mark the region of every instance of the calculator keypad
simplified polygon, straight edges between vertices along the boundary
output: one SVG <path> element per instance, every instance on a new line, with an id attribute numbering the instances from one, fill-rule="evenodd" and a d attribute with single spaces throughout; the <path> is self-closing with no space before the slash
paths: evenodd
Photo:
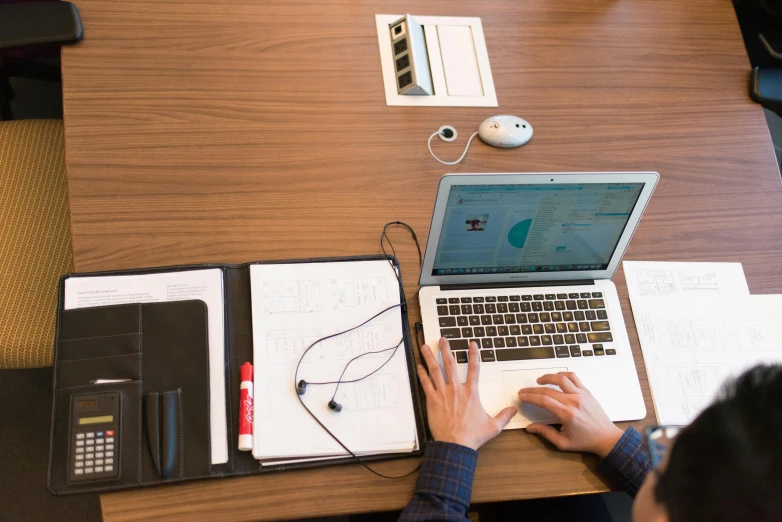
<path id="1" fill-rule="evenodd" d="M 71 472 L 71 480 L 95 480 L 118 477 L 118 470 L 117 453 L 115 449 L 115 443 L 118 439 L 114 430 L 93 430 L 76 432 L 72 443 Z"/>

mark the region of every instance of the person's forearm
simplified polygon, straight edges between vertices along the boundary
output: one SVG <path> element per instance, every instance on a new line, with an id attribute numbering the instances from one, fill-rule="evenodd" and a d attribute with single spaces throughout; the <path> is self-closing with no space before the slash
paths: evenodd
<path id="1" fill-rule="evenodd" d="M 457 444 L 434 441 L 427 444 L 420 470 L 413 497 L 400 516 L 399 521 L 467 521 L 467 513 L 470 502 L 473 479 L 477 462 L 477 451 Z"/>
<path id="2" fill-rule="evenodd" d="M 652 468 L 652 463 L 648 453 L 643 446 L 643 436 L 632 427 L 629 427 L 611 451 L 600 463 L 599 469 L 630 495 L 634 497 L 645 478 Z"/>

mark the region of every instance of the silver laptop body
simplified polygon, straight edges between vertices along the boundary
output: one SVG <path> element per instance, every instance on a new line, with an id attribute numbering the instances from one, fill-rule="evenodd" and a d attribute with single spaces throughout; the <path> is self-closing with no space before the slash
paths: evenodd
<path id="1" fill-rule="evenodd" d="M 491 415 L 512 404 L 520 409 L 507 428 L 521 428 L 535 421 L 554 423 L 556 419 L 534 406 L 518 404 L 517 392 L 521 387 L 538 386 L 535 379 L 546 373 L 574 371 L 594 395 L 614 422 L 645 418 L 646 411 L 617 293 L 611 280 L 660 176 L 655 172 L 626 173 L 448 174 L 441 179 L 435 204 L 420 281 L 422 287 L 419 297 L 426 342 L 437 352 L 440 337 L 449 338 L 462 382 L 467 377 L 467 345 L 472 341 L 479 343 L 481 360 L 480 394 L 483 405 Z"/>

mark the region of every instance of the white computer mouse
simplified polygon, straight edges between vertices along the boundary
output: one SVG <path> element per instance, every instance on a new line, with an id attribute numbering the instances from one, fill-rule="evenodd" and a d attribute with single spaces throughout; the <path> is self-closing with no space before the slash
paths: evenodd
<path id="1" fill-rule="evenodd" d="M 532 126 L 525 120 L 516 116 L 508 115 L 499 115 L 487 119 L 479 125 L 478 134 L 482 141 L 492 146 L 506 148 L 518 147 L 528 143 L 533 134 Z"/>

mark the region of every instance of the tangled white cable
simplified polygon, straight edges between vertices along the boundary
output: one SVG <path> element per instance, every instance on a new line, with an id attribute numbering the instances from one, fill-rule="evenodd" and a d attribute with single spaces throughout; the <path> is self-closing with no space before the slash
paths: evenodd
<path id="1" fill-rule="evenodd" d="M 431 155 L 439 162 L 446 165 L 454 165 L 462 161 L 468 150 L 472 141 L 478 134 L 478 132 L 473 133 L 469 139 L 465 148 L 461 156 L 456 161 L 450 162 L 443 161 L 436 156 L 432 150 L 431 145 L 431 141 L 435 136 L 439 136 L 444 141 L 451 142 L 455 140 L 457 136 L 456 130 L 450 126 L 442 126 L 439 130 L 431 135 L 428 141 L 428 148 Z"/>

